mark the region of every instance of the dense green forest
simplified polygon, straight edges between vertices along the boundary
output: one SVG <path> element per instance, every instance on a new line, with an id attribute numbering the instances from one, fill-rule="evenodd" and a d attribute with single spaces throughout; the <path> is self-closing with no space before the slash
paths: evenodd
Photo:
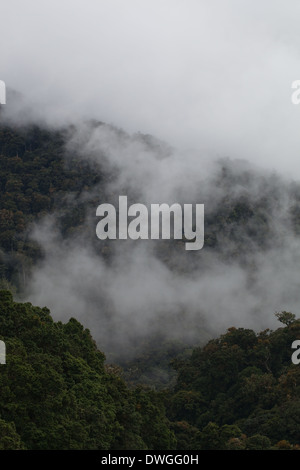
<path id="1" fill-rule="evenodd" d="M 32 266 L 42 255 L 38 245 L 29 239 L 28 235 L 32 223 L 55 210 L 60 216 L 61 229 L 64 236 L 69 231 L 83 224 L 87 204 L 78 201 L 81 194 L 88 191 L 95 186 L 104 175 L 94 171 L 89 165 L 81 160 L 70 158 L 67 166 L 63 157 L 65 152 L 64 145 L 64 131 L 54 131 L 44 130 L 36 126 L 14 130 L 5 126 L 0 128 L 0 277 L 2 284 L 8 282 L 15 290 L 20 291 L 25 285 Z M 67 193 L 74 195 L 74 200 L 66 202 Z"/>
<path id="2" fill-rule="evenodd" d="M 205 347 L 195 349 L 187 361 L 174 361 L 174 366 L 179 372 L 178 379 L 167 408 L 168 418 L 176 421 L 175 428 L 180 447 L 211 449 L 225 448 L 230 449 L 268 449 L 272 448 L 283 449 L 299 449 L 300 401 L 300 367 L 291 362 L 292 342 L 300 336 L 300 320 L 284 320 L 294 316 L 288 312 L 282 312 L 278 317 L 287 325 L 274 331 L 266 330 L 256 334 L 253 330 L 231 327 L 225 334 L 208 342 Z"/>
<path id="3" fill-rule="evenodd" d="M 10 291 L 0 291 L 0 324 L 1 338 L 5 340 L 7 355 L 6 365 L 2 364 L 0 371 L 0 449 L 7 449 L 137 449 L 172 449 L 176 445 L 174 435 L 169 426 L 162 401 L 151 391 L 140 388 L 129 390 L 122 379 L 110 367 L 107 371 L 104 364 L 104 354 L 98 350 L 89 332 L 76 319 L 72 319 L 66 324 L 54 323 L 47 308 L 34 307 L 30 304 L 14 303 Z"/>
<path id="4" fill-rule="evenodd" d="M 105 356 L 97 347 L 89 331 L 73 318 L 66 323 L 54 322 L 48 309 L 36 307 L 28 303 L 14 302 L 11 292 L 2 289 L 0 293 L 0 339 L 6 343 L 6 364 L 0 365 L 0 449 L 54 449 L 143 450 L 282 449 L 300 449 L 299 423 L 300 417 L 300 395 L 299 366 L 291 363 L 291 343 L 299 337 L 300 322 L 291 315 L 287 325 L 274 331 L 264 331 L 257 334 L 252 330 L 231 328 L 222 336 L 207 343 L 205 347 L 195 349 L 187 360 L 174 358 L 173 367 L 179 372 L 175 386 L 158 392 L 144 386 L 127 387 L 119 368 L 105 364 Z M 287 311 L 280 315 L 285 319 Z"/>
<path id="5" fill-rule="evenodd" d="M 0 340 L 4 340 L 7 348 L 7 364 L 0 367 L 0 449 L 149 449 L 158 450 L 247 449 L 300 449 L 300 367 L 291 362 L 291 343 L 300 336 L 300 321 L 287 313 L 278 316 L 284 326 L 274 330 L 257 331 L 228 325 L 229 330 L 212 339 L 200 317 L 192 343 L 167 339 L 163 332 L 145 338 L 139 355 L 113 363 L 105 359 L 106 352 L 93 338 L 91 332 L 74 317 L 65 322 L 54 321 L 48 308 L 21 301 L 35 266 L 45 257 L 42 248 L 31 236 L 34 224 L 54 212 L 57 228 L 64 240 L 84 234 L 92 245 L 97 243 L 93 225 L 86 224 L 87 217 L 105 196 L 106 185 L 115 175 L 108 168 L 67 151 L 65 143 L 73 128 L 53 130 L 36 126 L 12 128 L 1 123 L 0 128 L 0 290 Z M 224 261 L 249 266 L 249 284 L 255 275 L 255 265 L 250 253 L 268 250 L 273 243 L 270 215 L 281 197 L 282 189 L 275 176 L 268 178 L 261 176 L 256 179 L 257 193 L 255 199 L 235 194 L 235 188 L 242 184 L 246 187 L 253 176 L 248 169 L 236 173 L 231 162 L 222 161 L 214 180 L 215 187 L 224 190 L 225 196 L 206 214 L 205 247 Z M 192 272 L 197 259 L 173 256 L 183 242 L 157 244 L 157 254 L 171 269 Z M 285 189 L 289 201 L 286 213 L 289 228 L 295 236 L 299 236 L 300 218 L 300 186 L 295 184 Z M 108 262 L 112 254 L 110 245 L 104 242 L 101 246 L 101 254 Z M 155 146 L 156 142 L 147 136 L 139 135 L 146 145 Z"/>

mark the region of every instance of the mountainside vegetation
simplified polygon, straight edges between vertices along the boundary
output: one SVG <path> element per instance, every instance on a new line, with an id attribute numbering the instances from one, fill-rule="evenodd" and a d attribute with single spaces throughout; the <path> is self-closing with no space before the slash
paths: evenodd
<path id="1" fill-rule="evenodd" d="M 154 392 L 140 387 L 130 391 L 125 383 L 112 368 L 106 370 L 104 363 L 104 354 L 98 350 L 89 332 L 76 320 L 72 318 L 67 324 L 53 321 L 47 308 L 33 307 L 30 303 L 14 303 L 10 291 L 0 291 L 0 323 L 1 339 L 5 340 L 7 360 L 0 368 L 0 448 L 5 449 L 99 449 L 171 449 L 175 447 L 175 437 L 168 424 L 163 405 Z"/>
<path id="2" fill-rule="evenodd" d="M 187 361 L 174 361 L 174 366 L 179 373 L 176 385 L 168 404 L 167 413 L 170 419 L 177 422 L 177 434 L 180 447 L 183 447 L 185 442 L 190 446 L 192 441 L 197 448 L 214 449 L 222 448 L 239 449 L 265 449 L 274 448 L 299 449 L 300 401 L 300 367 L 291 361 L 292 350 L 291 346 L 294 340 L 300 337 L 300 320 L 295 320 L 286 326 L 273 331 L 267 330 L 255 334 L 253 330 L 231 327 L 225 334 L 208 342 L 205 347 L 195 349 Z M 185 433 L 179 428 L 190 429 L 190 438 L 186 440 Z"/>
<path id="3" fill-rule="evenodd" d="M 54 322 L 48 309 L 14 301 L 10 291 L 2 290 L 0 294 L 0 339 L 6 343 L 6 364 L 0 364 L 0 450 L 50 449 L 148 450 L 291 449 L 300 449 L 299 423 L 300 417 L 300 367 L 291 363 L 291 344 L 300 334 L 300 321 L 294 319 L 287 325 L 274 331 L 263 331 L 258 334 L 251 330 L 233 327 L 220 337 L 210 341 L 202 348 L 194 349 L 190 357 L 185 359 L 174 357 L 172 366 L 179 372 L 175 386 L 156 391 L 147 386 L 128 387 L 122 377 L 122 369 L 105 363 L 105 356 L 97 347 L 89 331 L 73 318 L 66 323 Z"/>
<path id="4" fill-rule="evenodd" d="M 36 223 L 55 213 L 56 229 L 65 240 L 84 235 L 91 245 L 97 243 L 93 227 L 85 222 L 100 201 L 106 200 L 107 183 L 114 179 L 113 171 L 66 149 L 66 141 L 73 128 L 54 130 L 34 126 L 13 128 L 0 122 L 0 339 L 6 343 L 7 364 L 0 364 L 0 449 L 198 450 L 209 449 L 256 450 L 265 449 L 300 450 L 300 366 L 291 362 L 293 340 L 300 339 L 300 320 L 295 319 L 298 312 L 278 312 L 277 317 L 283 326 L 274 330 L 268 329 L 259 332 L 229 324 L 226 332 L 214 339 L 206 330 L 200 315 L 191 343 L 168 338 L 163 331 L 145 337 L 139 354 L 115 363 L 105 360 L 110 351 L 103 350 L 83 323 L 72 317 L 66 322 L 54 321 L 48 308 L 24 302 L 22 298 L 35 267 L 44 257 L 43 249 L 31 235 Z M 212 182 L 221 195 L 206 213 L 205 240 L 207 264 L 212 260 L 210 252 L 224 263 L 235 263 L 249 269 L 249 287 L 255 281 L 257 260 L 252 255 L 257 252 L 262 256 L 282 243 L 280 235 L 285 225 L 294 238 L 300 235 L 300 185 L 296 183 L 286 186 L 274 176 L 257 175 L 253 184 L 253 171 L 243 164 L 222 160 Z M 192 273 L 198 262 L 196 258 L 175 257 L 183 241 L 157 244 L 157 255 L 171 270 Z M 275 213 L 282 218 L 277 238 L 272 236 L 275 229 L 270 216 Z M 110 244 L 103 242 L 100 253 L 108 263 L 112 253 Z M 148 136 L 141 135 L 144 144 L 154 148 L 159 144 Z"/>
<path id="5" fill-rule="evenodd" d="M 0 118 L 0 284 L 17 292 L 24 290 L 33 267 L 44 256 L 41 248 L 31 235 L 34 224 L 50 214 L 55 214 L 56 229 L 66 239 L 83 233 L 89 244 L 100 247 L 95 235 L 95 226 L 86 225 L 87 217 L 94 214 L 99 203 L 113 198 L 106 184 L 114 180 L 116 170 L 105 165 L 105 155 L 101 164 L 67 145 L 68 140 L 75 131 L 72 126 L 58 130 L 46 129 L 35 125 L 12 128 L 2 123 Z M 275 175 L 258 174 L 244 162 L 223 159 L 218 162 L 216 172 L 209 182 L 213 190 L 199 187 L 198 201 L 206 202 L 205 227 L 205 246 L 207 254 L 213 253 L 225 262 L 234 262 L 253 269 L 253 253 L 267 251 L 282 239 L 274 239 L 274 213 L 277 218 L 282 217 L 292 235 L 300 235 L 300 184 L 295 182 L 288 185 Z M 190 272 L 197 266 L 197 258 L 183 259 L 177 246 L 183 246 L 183 240 L 175 240 L 172 244 L 162 241 L 157 246 L 158 257 L 172 269 Z M 150 150 L 158 152 L 156 143 L 147 136 L 142 134 L 137 137 Z M 104 239 L 100 255 L 108 257 L 112 247 Z M 88 125 L 92 130 L 105 124 L 92 122 Z M 112 128 L 117 138 L 124 135 L 120 130 Z M 283 227 L 279 224 L 279 232 Z M 213 194 L 216 200 L 212 202 Z"/>
<path id="6" fill-rule="evenodd" d="M 31 224 L 56 210 L 61 216 L 60 220 L 61 224 L 60 228 L 63 234 L 83 224 L 85 217 L 85 205 L 77 200 L 83 192 L 91 190 L 99 181 L 102 175 L 90 168 L 87 163 L 71 158 L 67 164 L 63 157 L 65 152 L 64 131 L 55 131 L 45 130 L 35 126 L 28 128 L 13 129 L 1 125 L 0 130 L 0 281 L 4 287 L 7 282 L 18 292 L 24 288 L 32 266 L 42 255 L 40 247 L 28 237 Z M 70 195 L 74 198 L 72 202 Z"/>

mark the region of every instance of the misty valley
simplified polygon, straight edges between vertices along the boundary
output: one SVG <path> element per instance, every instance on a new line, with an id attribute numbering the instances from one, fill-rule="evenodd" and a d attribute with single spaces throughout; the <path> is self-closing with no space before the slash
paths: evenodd
<path id="1" fill-rule="evenodd" d="M 300 367 L 292 357 L 291 345 L 300 338 L 299 300 L 300 224 L 300 184 L 241 160 L 220 157 L 208 165 L 199 157 L 190 166 L 180 153 L 155 137 L 139 133 L 132 135 L 105 123 L 89 121 L 55 129 L 41 125 L 10 124 L 0 112 L 0 341 L 6 348 L 6 363 L 0 364 L 0 449 L 197 450 L 286 450 L 300 448 Z M 159 231 L 147 209 L 151 204 L 165 212 Z M 194 225 L 191 209 L 184 226 L 181 217 L 194 206 Z M 172 206 L 178 217 L 170 231 Z"/>

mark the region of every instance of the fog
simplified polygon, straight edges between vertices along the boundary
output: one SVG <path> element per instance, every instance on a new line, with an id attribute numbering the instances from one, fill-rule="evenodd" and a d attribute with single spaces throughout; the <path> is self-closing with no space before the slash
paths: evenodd
<path id="1" fill-rule="evenodd" d="M 75 122 L 77 130 L 67 137 L 66 155 L 76 152 L 79 157 L 101 165 L 116 175 L 105 188 L 106 202 L 113 202 L 120 194 L 130 194 L 133 202 L 149 204 L 167 202 L 204 203 L 206 216 L 221 208 L 225 199 L 236 200 L 246 194 L 254 207 L 259 198 L 268 198 L 268 244 L 263 251 L 242 227 L 237 227 L 237 238 L 233 239 L 220 229 L 218 253 L 207 247 L 193 254 L 184 253 L 181 246 L 165 258 L 157 254 L 157 243 L 112 243 L 112 258 L 109 262 L 103 257 L 99 240 L 90 240 L 85 234 L 64 240 L 56 229 L 56 214 L 51 216 L 35 227 L 32 237 L 39 242 L 45 253 L 45 259 L 34 271 L 27 293 L 27 300 L 42 306 L 47 305 L 56 319 L 78 318 L 91 330 L 100 346 L 124 355 L 132 343 L 149 334 L 165 331 L 168 337 L 197 339 L 194 334 L 201 323 L 209 332 L 216 333 L 232 325 L 258 328 L 274 325 L 274 311 L 291 310 L 296 314 L 299 307 L 298 265 L 299 241 L 291 229 L 290 208 L 295 203 L 288 190 L 290 177 L 298 182 L 300 175 L 299 150 L 300 107 L 291 103 L 292 82 L 299 78 L 300 35 L 298 23 L 300 4 L 296 1 L 204 0 L 124 1 L 118 0 L 43 0 L 9 0 L 1 5 L 1 79 L 6 82 L 8 92 L 4 115 L 7 122 L 22 125 L 32 122 L 58 128 Z M 230 157 L 238 176 L 246 168 L 251 177 L 249 182 L 226 187 L 215 183 L 221 165 L 216 161 Z M 87 230 L 96 233 L 95 208 L 86 221 Z M 94 128 L 86 122 L 92 118 L 108 124 Z M 237 259 L 231 254 L 241 249 L 236 240 L 242 240 L 242 253 Z M 260 229 L 258 218 L 252 224 Z"/>
<path id="2" fill-rule="evenodd" d="M 299 144 L 300 108 L 291 103 L 291 83 L 299 77 L 300 34 L 298 24 L 300 4 L 295 0 L 284 3 L 279 0 L 245 1 L 235 0 L 145 0 L 141 2 L 137 0 L 50 0 L 12 0 L 2 2 L 0 39 L 1 49 L 1 78 L 10 88 L 23 93 L 23 107 L 31 107 L 37 117 L 57 124 L 69 119 L 95 118 L 118 126 L 131 133 L 139 131 L 151 134 L 177 147 L 200 150 L 210 156 L 221 155 L 247 159 L 298 177 L 300 173 L 298 153 Z M 20 108 L 15 113 L 20 117 Z"/>
<path id="3" fill-rule="evenodd" d="M 294 229 L 291 209 L 299 204 L 297 193 L 288 179 L 241 160 L 228 159 L 212 160 L 187 151 L 184 155 L 160 141 L 139 135 L 129 135 L 109 126 L 84 123 L 73 130 L 66 140 L 66 160 L 76 152 L 77 157 L 88 161 L 93 165 L 114 176 L 88 194 L 81 194 L 83 199 L 97 197 L 99 203 L 108 202 L 117 205 L 119 194 L 127 194 L 130 200 L 148 205 L 152 203 L 204 203 L 207 221 L 206 230 L 216 232 L 218 244 L 212 247 L 206 242 L 202 250 L 191 252 L 185 250 L 184 243 L 176 245 L 171 240 L 108 240 L 106 244 L 96 237 L 96 226 L 99 219 L 96 215 L 97 204 L 87 216 L 84 230 L 64 239 L 60 234 L 56 213 L 35 226 L 32 236 L 43 249 L 45 257 L 35 269 L 28 290 L 28 299 L 35 304 L 49 306 L 55 319 L 67 320 L 73 315 L 92 331 L 94 337 L 106 352 L 129 357 L 151 336 L 179 340 L 195 344 L 232 326 L 259 329 L 276 327 L 275 311 L 290 310 L 297 315 L 299 307 L 299 286 L 298 275 L 300 240 Z M 253 213 L 249 220 L 230 223 L 224 214 L 242 200 L 246 200 Z M 105 253 L 107 246 L 111 256 L 107 260 Z M 231 177 L 220 176 L 226 171 Z M 217 223 L 221 215 L 225 222 Z"/>

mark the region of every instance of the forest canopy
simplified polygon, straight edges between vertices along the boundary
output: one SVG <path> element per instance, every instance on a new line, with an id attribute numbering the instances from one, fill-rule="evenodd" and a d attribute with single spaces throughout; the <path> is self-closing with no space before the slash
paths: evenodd
<path id="1" fill-rule="evenodd" d="M 53 321 L 49 310 L 26 303 L 15 302 L 10 291 L 2 290 L 0 294 L 0 339 L 5 342 L 7 349 L 7 363 L 0 365 L 0 449 L 54 449 L 143 450 L 270 449 L 300 449 L 299 435 L 300 405 L 300 368 L 291 362 L 291 343 L 300 335 L 300 321 L 295 319 L 288 325 L 273 331 L 268 330 L 257 333 L 251 330 L 233 327 L 218 338 L 210 341 L 202 348 L 194 349 L 189 359 L 174 358 L 172 366 L 179 372 L 175 386 L 159 391 L 143 386 L 130 387 L 124 382 L 121 369 L 105 363 L 105 356 L 98 348 L 89 331 L 74 318 L 65 323 Z"/>
<path id="2" fill-rule="evenodd" d="M 300 323 L 295 312 L 284 311 L 274 313 L 281 324 L 280 328 L 257 331 L 232 325 L 222 334 L 212 339 L 205 328 L 199 302 L 199 314 L 192 326 L 186 319 L 186 310 L 180 312 L 180 328 L 193 335 L 193 341 L 186 344 L 163 335 L 166 329 L 172 330 L 174 324 L 171 310 L 165 321 L 168 328 L 136 341 L 141 346 L 139 355 L 113 363 L 106 360 L 107 351 L 83 324 L 71 316 L 66 322 L 54 321 L 48 308 L 22 301 L 22 296 L 32 273 L 45 254 L 38 242 L 31 237 L 32 226 L 46 216 L 55 213 L 56 227 L 63 240 L 84 234 L 90 244 L 97 243 L 94 227 L 87 227 L 87 217 L 105 197 L 106 183 L 115 177 L 105 167 L 79 157 L 76 152 L 66 155 L 66 137 L 72 129 L 50 130 L 37 126 L 14 128 L 0 124 L 0 340 L 6 344 L 7 364 L 0 364 L 0 449 L 197 450 L 300 449 L 300 366 L 291 362 L 293 342 L 300 338 Z M 270 215 L 281 199 L 282 188 L 274 177 L 257 176 L 253 185 L 264 189 L 252 198 L 248 195 L 253 175 L 248 169 L 236 171 L 234 163 L 221 161 L 213 183 L 222 196 L 220 204 L 208 211 L 205 223 L 205 246 L 208 266 L 212 251 L 227 267 L 234 264 L 248 268 L 247 284 L 255 287 L 258 259 L 251 257 L 253 253 L 272 253 L 274 238 L 269 238 L 273 227 Z M 192 275 L 199 265 L 196 258 L 182 259 L 175 243 L 156 247 L 158 260 L 172 272 Z M 300 232 L 300 187 L 296 184 L 284 189 L 289 210 L 282 206 L 283 219 L 293 236 L 298 237 Z M 111 247 L 104 243 L 101 248 L 101 255 L 106 261 L 112 257 Z M 106 334 L 108 347 L 116 331 L 110 326 L 110 335 Z M 155 146 L 156 142 L 145 136 L 138 136 L 149 145 Z M 280 224 L 275 248 L 282 244 Z M 262 312 L 273 321 L 273 312 Z"/>

